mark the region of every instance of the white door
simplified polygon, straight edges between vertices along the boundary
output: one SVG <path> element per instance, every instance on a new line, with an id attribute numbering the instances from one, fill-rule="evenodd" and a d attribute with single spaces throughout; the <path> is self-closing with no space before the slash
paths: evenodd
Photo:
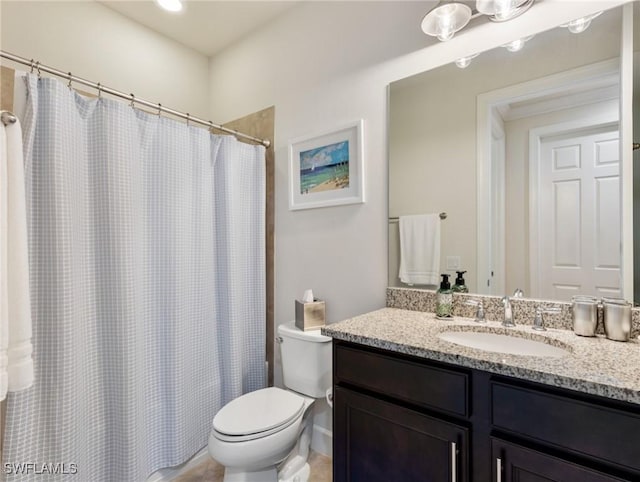
<path id="1" fill-rule="evenodd" d="M 621 297 L 621 269 L 620 156 L 618 125 L 610 125 L 541 138 L 539 166 L 539 237 L 540 241 L 539 258 L 539 297 L 550 299 L 569 300 L 574 294 Z"/>

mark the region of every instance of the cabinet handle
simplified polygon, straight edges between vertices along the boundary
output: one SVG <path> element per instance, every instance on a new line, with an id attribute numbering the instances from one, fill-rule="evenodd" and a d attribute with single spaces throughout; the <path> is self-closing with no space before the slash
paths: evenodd
<path id="1" fill-rule="evenodd" d="M 457 482 L 457 444 L 454 442 L 450 442 L 451 452 L 451 481 L 453 482 Z"/>
<path id="2" fill-rule="evenodd" d="M 502 461 L 500 458 L 496 458 L 496 482 L 502 482 Z"/>

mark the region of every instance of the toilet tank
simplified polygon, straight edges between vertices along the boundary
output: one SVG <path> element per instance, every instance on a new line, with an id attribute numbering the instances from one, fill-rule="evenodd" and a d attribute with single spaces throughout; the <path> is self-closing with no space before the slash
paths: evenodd
<path id="1" fill-rule="evenodd" d="M 294 322 L 278 325 L 278 332 L 280 344 L 284 383 L 285 387 L 302 394 L 315 398 L 324 398 L 326 391 L 331 387 L 332 379 L 331 338 L 320 334 L 320 330 L 302 331 L 295 326 Z"/>

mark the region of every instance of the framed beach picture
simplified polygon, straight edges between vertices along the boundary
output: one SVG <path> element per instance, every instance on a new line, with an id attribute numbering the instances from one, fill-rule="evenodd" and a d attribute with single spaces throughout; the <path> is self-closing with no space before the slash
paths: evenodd
<path id="1" fill-rule="evenodd" d="M 363 121 L 359 120 L 325 133 L 298 138 L 289 142 L 289 210 L 295 210 L 333 206 L 364 202 L 364 173 L 362 139 Z"/>

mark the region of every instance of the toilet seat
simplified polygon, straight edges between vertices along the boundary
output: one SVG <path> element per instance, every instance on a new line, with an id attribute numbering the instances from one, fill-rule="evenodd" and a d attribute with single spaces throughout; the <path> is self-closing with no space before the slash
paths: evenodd
<path id="1" fill-rule="evenodd" d="M 215 416 L 213 422 L 213 435 L 219 440 L 231 442 L 238 442 L 252 440 L 264 437 L 284 429 L 295 422 L 303 415 L 305 408 L 305 399 L 301 396 L 286 390 L 274 387 L 270 387 L 245 394 L 233 400 L 223 407 Z"/>

